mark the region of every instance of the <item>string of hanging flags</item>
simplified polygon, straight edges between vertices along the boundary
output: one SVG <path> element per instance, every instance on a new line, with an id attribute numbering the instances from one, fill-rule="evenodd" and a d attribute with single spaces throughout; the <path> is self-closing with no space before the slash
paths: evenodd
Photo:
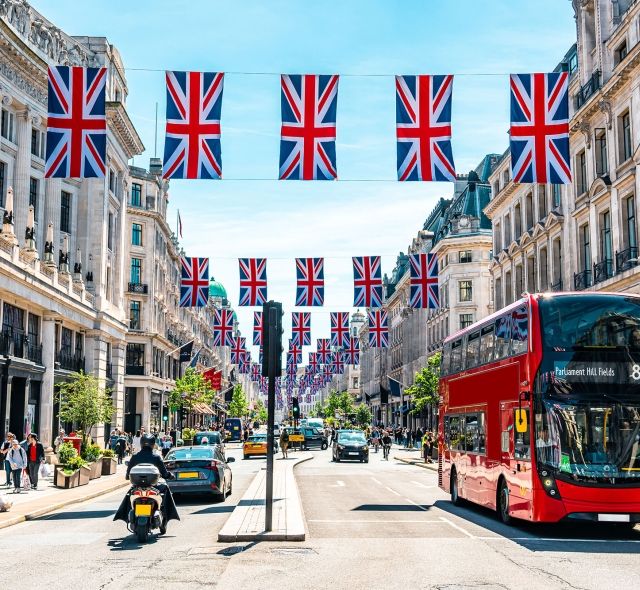
<path id="1" fill-rule="evenodd" d="M 106 170 L 106 93 L 107 69 L 72 66 L 50 66 L 48 70 L 48 113 L 45 176 L 60 178 L 104 178 Z M 512 177 L 515 182 L 571 184 L 569 142 L 568 72 L 516 74 L 510 75 L 510 137 Z M 223 179 L 221 138 L 224 72 L 166 71 L 166 122 L 163 167 L 165 179 Z M 454 181 L 456 177 L 452 144 L 453 75 L 404 75 L 395 77 L 397 174 L 398 181 Z M 336 155 L 338 75 L 282 74 L 280 78 L 281 106 L 281 136 L 278 180 L 336 180 L 338 176 Z"/>

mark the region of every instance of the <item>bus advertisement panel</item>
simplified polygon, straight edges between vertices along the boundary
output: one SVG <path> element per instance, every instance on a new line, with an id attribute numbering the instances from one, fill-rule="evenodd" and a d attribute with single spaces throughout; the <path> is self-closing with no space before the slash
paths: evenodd
<path id="1" fill-rule="evenodd" d="M 536 521 L 582 520 L 625 523 L 628 527 L 640 521 L 640 297 L 623 294 L 593 293 L 531 295 L 446 339 L 443 346 L 439 440 L 440 449 L 439 486 L 451 494 L 455 504 L 461 497 L 496 510 L 505 523 L 514 518 Z"/>

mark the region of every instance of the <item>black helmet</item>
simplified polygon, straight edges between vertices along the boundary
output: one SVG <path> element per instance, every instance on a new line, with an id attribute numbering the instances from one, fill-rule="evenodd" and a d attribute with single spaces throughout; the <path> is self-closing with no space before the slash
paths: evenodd
<path id="1" fill-rule="evenodd" d="M 152 448 L 154 447 L 156 442 L 155 437 L 149 434 L 144 434 L 141 438 L 141 448 L 146 448 L 144 447 Z"/>

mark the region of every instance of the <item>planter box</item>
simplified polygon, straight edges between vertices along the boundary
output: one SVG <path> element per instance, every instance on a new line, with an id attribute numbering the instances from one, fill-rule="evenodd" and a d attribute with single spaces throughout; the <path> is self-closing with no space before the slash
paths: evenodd
<path id="1" fill-rule="evenodd" d="M 67 475 L 65 474 L 62 467 L 56 467 L 54 474 L 54 485 L 60 488 L 67 489 L 73 488 L 79 486 L 80 476 L 80 472 L 77 470 L 72 473 L 73 474 Z"/>
<path id="2" fill-rule="evenodd" d="M 80 467 L 79 472 L 79 484 L 77 485 L 83 486 L 81 485 L 86 485 L 89 483 L 91 474 L 91 468 L 87 466 L 83 466 L 85 467 Z"/>
<path id="3" fill-rule="evenodd" d="M 112 475 L 116 473 L 117 467 L 117 460 L 112 457 L 102 457 L 101 463 L 102 469 L 102 475 Z"/>
<path id="4" fill-rule="evenodd" d="M 102 476 L 102 462 L 100 458 L 98 460 L 90 464 L 89 463 L 90 473 L 90 478 L 91 480 L 99 478 Z"/>

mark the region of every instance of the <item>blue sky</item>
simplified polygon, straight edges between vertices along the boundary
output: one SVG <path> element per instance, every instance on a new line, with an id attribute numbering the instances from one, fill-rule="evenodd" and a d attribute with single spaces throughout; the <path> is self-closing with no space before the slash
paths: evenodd
<path id="1" fill-rule="evenodd" d="M 175 228 L 176 208 L 180 209 L 184 227 L 183 244 L 188 255 L 210 256 L 210 272 L 225 285 L 234 306 L 238 300 L 238 256 L 268 257 L 269 297 L 283 302 L 286 312 L 294 309 L 296 256 L 325 256 L 326 306 L 312 313 L 312 338 L 329 336 L 329 311 L 350 311 L 353 297 L 351 255 L 383 255 L 383 272 L 391 273 L 398 252 L 405 251 L 439 197 L 451 196 L 451 185 L 444 183 L 397 183 L 396 179 L 394 74 L 455 73 L 453 92 L 453 152 L 458 173 L 472 170 L 487 152 L 502 153 L 507 146 L 509 72 L 551 71 L 576 39 L 573 12 L 569 0 L 415 0 L 215 1 L 117 0 L 80 3 L 75 0 L 31 0 L 34 7 L 69 34 L 105 36 L 119 49 L 128 71 L 128 111 L 148 150 L 134 162 L 145 167 L 153 154 L 155 102 L 159 103 L 158 155 L 162 157 L 165 101 L 164 69 L 271 73 L 275 75 L 226 74 L 222 112 L 223 181 L 172 181 L 169 223 Z M 280 116 L 280 73 L 340 73 L 337 122 L 337 163 L 340 182 L 277 182 Z M 253 309 L 239 309 L 241 330 L 250 337 Z"/>

